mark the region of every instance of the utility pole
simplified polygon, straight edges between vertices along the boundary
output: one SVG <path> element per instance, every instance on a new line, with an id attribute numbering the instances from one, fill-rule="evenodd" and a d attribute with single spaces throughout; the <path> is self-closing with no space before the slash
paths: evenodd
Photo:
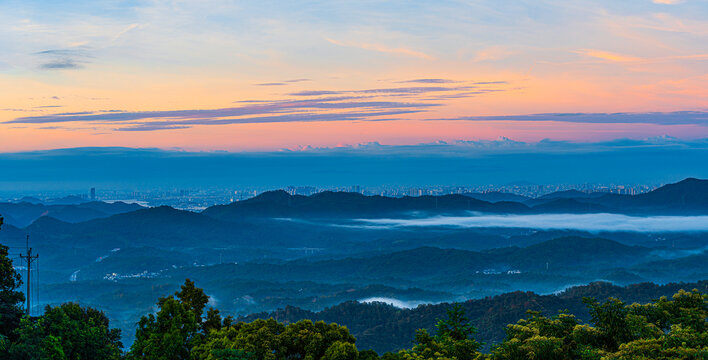
<path id="1" fill-rule="evenodd" d="M 26 295 L 27 305 L 26 312 L 28 316 L 30 313 L 30 303 L 31 299 L 30 294 L 31 284 L 30 280 L 31 268 L 31 264 L 38 258 L 38 254 L 32 256 L 32 248 L 29 247 L 29 235 L 27 235 L 26 242 L 26 255 L 20 254 L 21 258 L 26 261 L 27 269 L 27 275 L 26 279 L 27 287 Z"/>

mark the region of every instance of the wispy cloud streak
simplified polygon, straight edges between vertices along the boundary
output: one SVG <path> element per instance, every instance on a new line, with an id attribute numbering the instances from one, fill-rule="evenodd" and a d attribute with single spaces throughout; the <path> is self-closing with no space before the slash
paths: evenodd
<path id="1" fill-rule="evenodd" d="M 201 119 L 165 121 L 152 121 L 130 127 L 116 128 L 115 131 L 146 131 L 176 129 L 181 129 L 198 125 L 224 125 L 254 123 L 302 122 L 331 121 L 343 121 L 366 120 L 372 121 L 376 117 L 417 113 L 423 110 L 392 110 L 390 111 L 356 112 L 334 113 L 323 114 L 309 113 L 277 115 L 236 118 L 220 119 L 203 118 Z M 388 117 L 387 120 L 395 120 Z"/>
<path id="2" fill-rule="evenodd" d="M 357 90 L 345 90 L 341 91 L 321 90 L 310 90 L 291 93 L 288 95 L 295 96 L 315 96 L 328 95 L 351 94 L 423 94 L 441 92 L 446 92 L 465 91 L 478 88 L 475 86 L 455 86 L 451 87 L 437 86 L 422 86 L 418 87 L 409 87 L 387 88 L 380 88 Z"/>
<path id="3" fill-rule="evenodd" d="M 681 111 L 677 112 L 659 112 L 637 113 L 555 113 L 501 116 L 471 116 L 447 119 L 444 120 L 487 121 L 547 121 L 602 124 L 621 123 L 651 124 L 668 125 L 697 125 L 708 126 L 708 112 L 698 111 Z"/>
<path id="4" fill-rule="evenodd" d="M 33 54 L 43 59 L 43 63 L 38 66 L 42 69 L 51 70 L 76 69 L 83 68 L 84 65 L 91 56 L 87 53 L 85 49 L 80 48 L 76 49 L 54 49 L 41 51 Z"/>
<path id="5" fill-rule="evenodd" d="M 16 123 L 35 124 L 69 122 L 124 122 L 137 120 L 166 118 L 177 119 L 215 119 L 260 114 L 280 113 L 288 111 L 303 111 L 309 109 L 353 109 L 357 108 L 378 109 L 426 108 L 439 105 L 431 103 L 413 103 L 378 101 L 350 102 L 323 102 L 314 100 L 312 101 L 278 102 L 262 105 L 255 105 L 227 108 L 203 110 L 184 110 L 162 111 L 128 112 L 117 111 L 96 113 L 92 112 L 83 112 L 61 113 L 51 115 L 23 117 L 12 120 L 6 123 Z"/>
<path id="6" fill-rule="evenodd" d="M 452 79 L 427 78 L 429 79 L 416 79 L 399 81 L 396 83 L 414 83 L 435 84 L 441 84 L 454 83 L 458 83 L 462 81 L 450 80 Z"/>
<path id="7" fill-rule="evenodd" d="M 484 88 L 482 84 L 461 86 L 422 86 L 379 88 L 351 90 L 309 90 L 290 93 L 291 99 L 283 100 L 255 100 L 238 102 L 241 106 L 212 109 L 190 109 L 155 111 L 125 111 L 117 110 L 69 112 L 18 117 L 5 122 L 9 124 L 36 124 L 81 123 L 85 125 L 112 126 L 114 131 L 145 131 L 181 129 L 199 125 L 213 125 L 284 122 L 333 121 L 365 121 L 394 120 L 389 116 L 419 113 L 444 105 L 444 100 L 455 97 L 470 97 L 493 91 L 506 91 L 498 88 Z M 431 78 L 409 80 L 405 82 L 424 83 L 448 83 L 457 81 Z M 262 86 L 276 86 L 308 81 L 309 79 L 302 78 L 273 83 L 255 84 Z"/>

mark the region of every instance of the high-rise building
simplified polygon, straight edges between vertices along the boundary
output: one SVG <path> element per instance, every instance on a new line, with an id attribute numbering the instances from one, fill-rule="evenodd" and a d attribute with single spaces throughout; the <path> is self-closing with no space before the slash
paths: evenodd
<path id="1" fill-rule="evenodd" d="M 96 199 L 96 192 L 95 188 L 91 188 L 90 191 L 90 200 L 95 201 Z"/>

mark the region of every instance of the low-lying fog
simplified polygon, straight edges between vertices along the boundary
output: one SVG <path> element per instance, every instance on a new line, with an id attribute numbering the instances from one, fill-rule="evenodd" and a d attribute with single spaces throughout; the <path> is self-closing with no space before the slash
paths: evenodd
<path id="1" fill-rule="evenodd" d="M 359 300 L 359 302 L 364 303 L 383 303 L 388 304 L 401 309 L 412 309 L 417 307 L 423 304 L 435 304 L 439 302 L 422 301 L 414 300 L 401 300 L 393 298 L 383 297 L 370 297 L 368 298 Z"/>
<path id="2" fill-rule="evenodd" d="M 356 226 L 368 228 L 425 227 L 489 228 L 489 227 L 508 228 L 558 229 L 577 230 L 592 232 L 692 232 L 708 232 L 708 216 L 648 216 L 644 217 L 605 213 L 595 214 L 549 214 L 527 215 L 487 215 L 483 214 L 467 216 L 437 216 L 425 218 L 405 219 L 355 219 Z"/>

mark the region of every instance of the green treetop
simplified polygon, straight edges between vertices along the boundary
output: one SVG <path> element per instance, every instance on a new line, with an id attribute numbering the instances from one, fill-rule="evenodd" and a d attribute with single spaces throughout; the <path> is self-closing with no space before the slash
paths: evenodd
<path id="1" fill-rule="evenodd" d="M 14 269 L 12 261 L 9 257 L 8 251 L 8 247 L 0 244 L 0 338 L 13 339 L 12 331 L 19 325 L 23 313 L 23 309 L 22 305 L 26 298 L 22 292 L 17 291 L 22 284 L 21 277 Z M 0 217 L 0 229 L 2 226 L 4 218 Z"/>

